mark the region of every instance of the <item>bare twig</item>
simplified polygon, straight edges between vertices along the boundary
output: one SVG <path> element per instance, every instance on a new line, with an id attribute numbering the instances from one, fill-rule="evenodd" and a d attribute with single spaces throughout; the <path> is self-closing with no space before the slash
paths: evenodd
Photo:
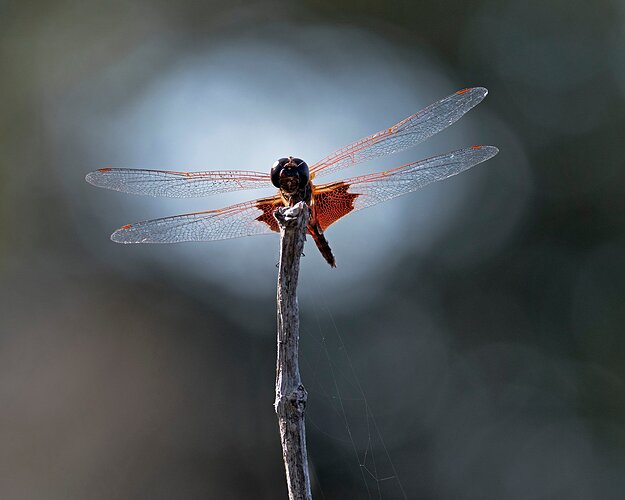
<path id="1" fill-rule="evenodd" d="M 304 417 L 307 394 L 301 382 L 298 359 L 299 329 L 299 315 L 296 291 L 298 280 L 300 258 L 302 254 L 309 217 L 309 209 L 305 203 L 301 202 L 292 207 L 279 208 L 274 215 L 280 227 L 281 243 L 277 295 L 277 310 L 278 332 L 276 387 L 276 397 L 274 405 L 278 419 L 290 500 L 312 500 L 307 458 Z"/>

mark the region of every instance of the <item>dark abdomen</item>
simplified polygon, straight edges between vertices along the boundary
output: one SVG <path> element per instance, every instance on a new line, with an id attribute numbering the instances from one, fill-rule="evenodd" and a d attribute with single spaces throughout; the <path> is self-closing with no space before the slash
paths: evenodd
<path id="1" fill-rule="evenodd" d="M 329 263 L 331 267 L 336 267 L 336 263 L 332 251 L 326 238 L 320 226 L 316 223 L 317 224 L 310 224 L 308 228 L 308 232 L 312 237 L 325 260 Z"/>

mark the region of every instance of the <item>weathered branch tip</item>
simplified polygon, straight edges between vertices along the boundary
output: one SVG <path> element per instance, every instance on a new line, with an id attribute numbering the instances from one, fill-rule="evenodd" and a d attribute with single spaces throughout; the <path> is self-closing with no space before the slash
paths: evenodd
<path id="1" fill-rule="evenodd" d="M 298 359 L 299 331 L 299 313 L 296 293 L 299 271 L 300 258 L 302 254 L 310 214 L 308 206 L 301 202 L 292 207 L 281 207 L 274 214 L 280 228 L 281 243 L 277 296 L 277 320 L 278 326 L 277 339 L 276 396 L 274 406 L 278 419 L 286 473 L 287 485 L 290 500 L 312 500 L 307 458 L 304 417 L 307 398 L 307 394 L 301 382 Z"/>

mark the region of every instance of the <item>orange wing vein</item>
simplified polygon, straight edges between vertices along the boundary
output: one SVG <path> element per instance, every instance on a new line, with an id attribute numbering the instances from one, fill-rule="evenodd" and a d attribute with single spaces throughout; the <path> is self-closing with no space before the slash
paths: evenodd
<path id="1" fill-rule="evenodd" d="M 272 186 L 270 176 L 266 173 L 234 170 L 195 172 L 180 172 L 160 170 L 130 169 L 122 168 L 103 168 L 87 174 L 86 181 L 95 186 L 132 194 L 180 198 L 187 197 L 198 197 L 240 190 L 254 189 Z"/>
<path id="2" fill-rule="evenodd" d="M 459 119 L 467 112 L 482 101 L 488 92 L 485 88 L 475 87 L 459 91 L 429 106 L 389 128 L 382 130 L 338 150 L 311 166 L 311 174 L 318 176 L 329 174 L 356 164 L 405 150 L 420 143 L 451 125 Z"/>
<path id="3" fill-rule="evenodd" d="M 321 226 L 324 230 L 342 217 L 354 211 L 360 210 L 414 191 L 430 183 L 448 178 L 491 158 L 499 152 L 495 146 L 473 146 L 468 148 L 433 157 L 382 172 L 356 177 L 342 181 L 317 186 L 314 191 L 314 200 L 317 217 Z"/>
<path id="4" fill-rule="evenodd" d="M 274 210 L 283 205 L 280 195 L 237 204 L 221 209 L 193 213 L 150 220 L 124 226 L 113 233 L 110 238 L 117 243 L 171 243 L 187 241 L 209 241 L 236 238 L 251 235 L 269 233 L 279 230 L 273 215 Z"/>

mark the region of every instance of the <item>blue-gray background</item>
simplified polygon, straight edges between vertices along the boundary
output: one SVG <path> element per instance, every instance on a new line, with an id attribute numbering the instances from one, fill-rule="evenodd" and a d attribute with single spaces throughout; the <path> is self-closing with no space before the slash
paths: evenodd
<path id="1" fill-rule="evenodd" d="M 458 89 L 479 84 L 491 90 L 486 100 L 452 128 L 411 151 L 353 169 L 347 175 L 364 173 L 473 144 L 495 144 L 502 150 L 496 158 L 446 182 L 346 218 L 327 232 L 339 266 L 331 271 L 309 241 L 300 284 L 303 377 L 309 391 L 308 436 L 315 498 L 621 498 L 625 487 L 625 170 L 625 7 L 621 1 L 351 1 L 257 2 L 61 1 L 4 1 L 0 5 L 0 493 L 2 499 L 111 499 L 284 498 L 286 491 L 273 403 L 277 237 L 267 236 L 213 243 L 154 247 L 113 245 L 107 237 L 119 225 L 147 218 L 217 207 L 266 193 L 254 192 L 187 201 L 138 198 L 95 189 L 82 180 L 88 171 L 107 166 L 192 170 L 227 169 L 267 170 L 276 158 L 291 154 L 313 162 L 346 143 L 385 127 Z"/>

